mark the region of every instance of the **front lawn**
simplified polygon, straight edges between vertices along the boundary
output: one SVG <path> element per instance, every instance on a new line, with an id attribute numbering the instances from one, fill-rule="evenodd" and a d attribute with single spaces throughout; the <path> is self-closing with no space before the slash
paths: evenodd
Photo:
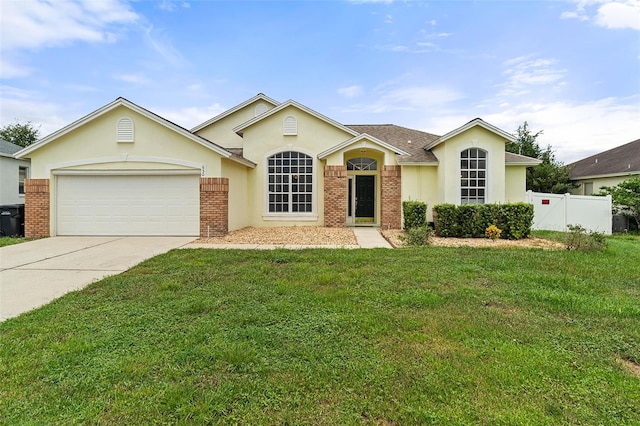
<path id="1" fill-rule="evenodd" d="M 342 250 L 320 249 L 296 251 L 176 250 L 149 260 L 123 274 L 103 280 L 40 309 L 0 324 L 0 424 L 126 424 L 173 423 L 378 425 L 435 424 L 590 424 L 631 425 L 640 423 L 640 239 L 622 236 L 609 238 L 609 247 L 601 253 L 517 249 L 427 248 L 391 250 Z"/>
<path id="2" fill-rule="evenodd" d="M 17 244 L 31 240 L 23 237 L 16 237 L 2 236 L 4 237 L 0 237 L 0 247 L 2 247 Z"/>

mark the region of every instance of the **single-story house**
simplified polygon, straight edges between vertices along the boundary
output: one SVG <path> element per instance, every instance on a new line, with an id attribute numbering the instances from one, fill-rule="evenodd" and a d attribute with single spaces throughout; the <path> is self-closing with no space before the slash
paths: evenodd
<path id="1" fill-rule="evenodd" d="M 421 200 L 432 206 L 438 203 L 503 203 L 525 201 L 525 168 L 537 164 L 539 160 L 505 152 L 505 144 L 515 137 L 477 117 L 442 136 L 393 125 L 345 125 L 292 100 L 281 103 L 259 94 L 189 130 L 123 98 L 119 98 L 17 153 L 16 158 L 31 159 L 31 178 L 26 181 L 26 235 L 31 236 L 56 235 L 175 235 L 212 236 L 248 226 L 374 226 L 400 229 L 402 222 L 402 200 Z"/>
<path id="2" fill-rule="evenodd" d="M 24 180 L 30 176 L 30 161 L 23 159 L 15 159 L 13 155 L 24 148 L 4 140 L 0 139 L 0 205 L 11 205 L 24 204 L 25 200 L 24 189 Z"/>
<path id="3" fill-rule="evenodd" d="M 571 191 L 575 195 L 591 195 L 599 192 L 600 188 L 604 186 L 615 186 L 627 179 L 635 175 L 640 175 L 640 139 L 639 139 L 597 154 L 596 154 L 575 162 L 568 164 L 570 171 L 569 178 L 579 186 Z"/>

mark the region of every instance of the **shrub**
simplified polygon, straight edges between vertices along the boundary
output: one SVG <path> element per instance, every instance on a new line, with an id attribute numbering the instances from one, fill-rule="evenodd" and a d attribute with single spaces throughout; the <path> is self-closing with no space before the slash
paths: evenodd
<path id="1" fill-rule="evenodd" d="M 433 207 L 436 234 L 443 237 L 471 237 L 480 238 L 485 237 L 486 229 L 493 224 L 502 231 L 500 235 L 502 239 L 521 239 L 529 236 L 533 221 L 533 205 L 525 203 L 514 203 L 512 204 L 470 204 L 458 206 L 451 204 L 440 204 Z"/>
<path id="2" fill-rule="evenodd" d="M 408 228 L 406 236 L 401 236 L 399 237 L 403 242 L 405 246 L 425 246 L 431 244 L 434 232 L 432 228 L 426 225 L 418 227 Z"/>
<path id="3" fill-rule="evenodd" d="M 490 239 L 495 240 L 499 239 L 502 231 L 495 225 L 491 225 L 485 229 L 485 236 Z"/>
<path id="4" fill-rule="evenodd" d="M 456 206 L 453 204 L 440 204 L 433 207 L 433 214 L 435 230 L 436 234 L 443 237 L 453 237 L 459 235 L 458 217 L 458 212 Z"/>
<path id="5" fill-rule="evenodd" d="M 402 204 L 403 208 L 404 228 L 407 230 L 418 227 L 423 227 L 427 225 L 427 204 L 423 202 L 417 201 L 404 201 Z"/>
<path id="6" fill-rule="evenodd" d="M 598 232 L 589 232 L 583 227 L 579 225 L 567 225 L 569 229 L 567 236 L 566 247 L 569 250 L 574 250 L 590 252 L 593 251 L 603 251 L 607 246 L 607 241 L 605 235 Z"/>

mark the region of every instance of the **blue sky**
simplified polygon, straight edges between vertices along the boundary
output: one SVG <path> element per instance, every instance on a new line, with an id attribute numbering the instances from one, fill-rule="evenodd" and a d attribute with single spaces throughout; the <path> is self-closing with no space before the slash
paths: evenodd
<path id="1" fill-rule="evenodd" d="M 260 92 L 279 101 L 293 99 L 344 124 L 395 124 L 443 135 L 477 116 L 511 133 L 526 120 L 533 131 L 544 130 L 538 141 L 543 146 L 550 144 L 564 163 L 640 138 L 640 0 L 610 2 L 594 0 L 568 1 L 206 1 L 135 1 L 113 0 L 70 1 L 0 0 L 0 125 L 29 120 L 46 135 L 122 96 L 189 129 Z"/>

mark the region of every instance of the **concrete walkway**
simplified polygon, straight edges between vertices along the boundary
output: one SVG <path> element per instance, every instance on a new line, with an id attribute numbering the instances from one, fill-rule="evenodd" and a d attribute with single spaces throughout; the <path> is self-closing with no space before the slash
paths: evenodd
<path id="1" fill-rule="evenodd" d="M 393 248 L 382 236 L 378 228 L 368 227 L 355 227 L 350 229 L 352 229 L 357 241 L 357 245 L 310 245 L 290 244 L 282 245 L 260 244 L 220 244 L 198 243 L 190 243 L 180 248 L 189 249 L 202 248 L 215 249 L 253 249 L 262 250 L 285 249 L 325 248 L 345 248 L 349 249 L 366 248 Z"/>
<path id="2" fill-rule="evenodd" d="M 0 248 L 0 322 L 45 304 L 71 291 L 78 290 L 93 282 L 110 275 L 120 274 L 146 259 L 184 245 L 194 240 L 194 237 L 52 237 L 4 247 Z"/>

